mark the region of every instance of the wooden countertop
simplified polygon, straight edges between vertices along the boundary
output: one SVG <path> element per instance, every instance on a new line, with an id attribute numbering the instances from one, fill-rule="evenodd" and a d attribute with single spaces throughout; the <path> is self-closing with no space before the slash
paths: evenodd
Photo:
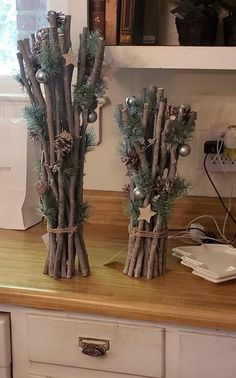
<path id="1" fill-rule="evenodd" d="M 45 232 L 45 223 L 42 223 L 26 231 L 14 231 L 0 230 L 0 303 L 45 309 L 72 311 L 141 320 L 190 325 L 192 326 L 214 328 L 236 331 L 236 281 L 216 285 L 192 275 L 191 270 L 181 265 L 178 260 L 170 255 L 168 259 L 168 274 L 164 277 L 148 281 L 144 278 L 138 279 L 131 279 L 121 273 L 125 254 L 118 256 L 115 261 L 107 266 L 103 266 L 104 262 L 126 246 L 127 240 L 127 233 L 126 228 L 120 226 L 90 225 L 86 226 L 86 237 L 92 272 L 90 277 L 84 278 L 77 276 L 70 280 L 63 279 L 55 280 L 41 273 L 46 255 L 46 251 L 40 236 Z"/>

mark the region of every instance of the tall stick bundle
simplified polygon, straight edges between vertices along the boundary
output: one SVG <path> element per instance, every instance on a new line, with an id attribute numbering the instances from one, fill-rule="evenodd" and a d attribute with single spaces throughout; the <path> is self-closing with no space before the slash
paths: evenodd
<path id="1" fill-rule="evenodd" d="M 166 257 L 168 226 L 168 219 L 175 199 L 186 194 L 188 186 L 185 180 L 177 174 L 177 164 L 180 156 L 186 156 L 191 152 L 190 147 L 186 142 L 191 136 L 195 127 L 196 113 L 192 111 L 190 106 L 172 106 L 167 103 L 163 89 L 153 86 L 144 90 L 141 98 L 127 97 L 125 105 L 118 105 L 115 115 L 115 119 L 124 139 L 121 145 L 121 160 L 125 164 L 130 183 L 123 188 L 127 199 L 130 216 L 128 251 L 123 273 L 131 277 L 145 276 L 149 279 L 166 274 Z"/>
<path id="2" fill-rule="evenodd" d="M 78 257 L 78 268 L 84 277 L 89 275 L 89 263 L 83 235 L 83 224 L 87 217 L 88 205 L 83 199 L 83 185 L 85 154 L 91 149 L 94 142 L 94 136 L 87 125 L 96 120 L 97 98 L 104 94 L 105 84 L 101 76 L 101 71 L 104 55 L 104 42 L 97 33 L 89 33 L 85 27 L 81 36 L 77 65 L 77 79 L 72 92 L 72 81 L 73 71 L 76 64 L 71 45 L 70 29 L 71 17 L 49 10 L 47 18 L 49 22 L 49 27 L 40 29 L 30 39 L 18 40 L 18 60 L 20 68 L 18 79 L 27 91 L 31 104 L 25 108 L 24 114 L 27 121 L 29 134 L 34 141 L 40 144 L 41 150 L 41 160 L 38 165 L 38 181 L 35 186 L 40 196 L 41 210 L 48 220 L 49 243 L 49 251 L 43 272 L 55 278 L 64 277 L 70 279 L 76 270 L 75 263 Z"/>

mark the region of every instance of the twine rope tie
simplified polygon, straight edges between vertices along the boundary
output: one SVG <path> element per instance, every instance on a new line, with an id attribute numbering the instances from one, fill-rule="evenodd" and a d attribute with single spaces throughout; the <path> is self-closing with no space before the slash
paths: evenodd
<path id="1" fill-rule="evenodd" d="M 79 225 L 74 225 L 76 226 L 61 228 L 53 228 L 48 226 L 47 229 L 48 232 L 54 234 L 68 234 L 72 233 L 72 234 L 78 231 L 79 227 Z"/>
<path id="2" fill-rule="evenodd" d="M 137 237 L 135 236 L 150 238 L 160 238 L 167 237 L 169 233 L 168 230 L 169 229 L 166 229 L 162 231 L 148 231 L 138 230 L 138 228 L 133 227 L 129 227 L 129 232 L 130 236 Z"/>

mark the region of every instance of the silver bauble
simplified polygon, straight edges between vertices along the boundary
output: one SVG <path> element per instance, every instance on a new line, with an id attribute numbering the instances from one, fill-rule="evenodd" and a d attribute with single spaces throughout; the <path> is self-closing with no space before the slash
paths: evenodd
<path id="1" fill-rule="evenodd" d="M 133 106 L 136 102 L 137 100 L 135 96 L 129 96 L 131 97 L 127 97 L 125 101 L 126 101 L 127 106 Z"/>
<path id="2" fill-rule="evenodd" d="M 36 38 L 40 41 L 42 41 L 49 33 L 49 29 L 47 28 L 41 28 L 37 30 L 35 34 Z"/>
<path id="3" fill-rule="evenodd" d="M 141 200 L 145 198 L 145 192 L 140 189 L 136 187 L 134 190 L 134 195 L 135 199 L 139 199 Z"/>
<path id="4" fill-rule="evenodd" d="M 96 122 L 97 118 L 97 114 L 96 111 L 91 111 L 88 116 L 88 119 L 89 123 L 93 123 Z"/>
<path id="5" fill-rule="evenodd" d="M 179 146 L 178 151 L 179 155 L 182 157 L 188 157 L 186 156 L 190 155 L 191 151 L 191 149 L 190 145 L 186 144 L 183 144 Z"/>
<path id="6" fill-rule="evenodd" d="M 43 69 L 39 69 L 36 73 L 35 78 L 36 76 L 37 81 L 40 83 L 47 83 L 49 79 L 49 75 L 47 71 Z"/>

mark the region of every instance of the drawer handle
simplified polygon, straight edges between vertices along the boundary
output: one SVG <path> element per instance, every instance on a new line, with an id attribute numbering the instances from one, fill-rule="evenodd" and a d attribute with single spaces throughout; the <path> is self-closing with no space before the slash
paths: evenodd
<path id="1" fill-rule="evenodd" d="M 97 357 L 104 356 L 107 350 L 109 350 L 110 346 L 109 340 L 105 340 L 90 338 L 85 338 L 79 337 L 79 347 L 83 348 L 82 349 L 82 353 L 83 353 L 89 356 Z"/>

